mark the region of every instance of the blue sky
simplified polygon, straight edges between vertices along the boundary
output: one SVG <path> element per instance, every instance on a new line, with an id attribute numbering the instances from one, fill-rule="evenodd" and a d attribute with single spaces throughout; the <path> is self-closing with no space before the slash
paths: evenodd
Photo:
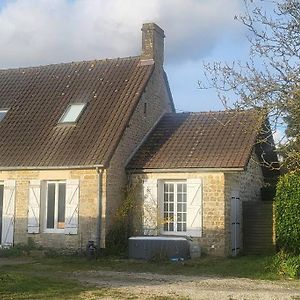
<path id="1" fill-rule="evenodd" d="M 155 21 L 165 30 L 166 37 L 165 68 L 168 76 L 176 107 L 180 111 L 198 111 L 219 110 L 223 108 L 214 91 L 199 90 L 198 80 L 204 80 L 202 63 L 210 61 L 232 61 L 238 59 L 246 61 L 248 53 L 248 47 L 243 26 L 234 20 L 234 16 L 242 13 L 243 9 L 241 0 L 130 0 L 0 0 L 0 68 L 22 67 L 64 62 L 136 55 L 140 53 L 141 43 L 141 27 L 143 22 Z"/>

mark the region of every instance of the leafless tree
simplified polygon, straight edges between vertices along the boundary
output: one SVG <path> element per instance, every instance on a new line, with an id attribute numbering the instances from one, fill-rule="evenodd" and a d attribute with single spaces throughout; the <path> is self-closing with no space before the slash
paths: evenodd
<path id="1" fill-rule="evenodd" d="M 279 142 L 279 148 L 284 158 L 285 166 L 289 169 L 300 170 L 300 139 L 299 135 L 300 129 L 300 11 L 300 0 L 244 0 L 245 14 L 234 18 L 248 29 L 247 37 L 249 42 L 249 60 L 246 64 L 238 61 L 231 63 L 222 63 L 218 62 L 204 65 L 207 81 L 199 83 L 201 88 L 213 88 L 217 90 L 220 99 L 226 108 L 245 109 L 253 108 L 267 110 L 273 133 L 279 129 L 285 128 L 285 134 Z"/>

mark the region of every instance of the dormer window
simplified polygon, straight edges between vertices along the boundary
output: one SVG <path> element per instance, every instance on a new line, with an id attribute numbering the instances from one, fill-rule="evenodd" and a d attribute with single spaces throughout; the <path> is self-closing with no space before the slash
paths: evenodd
<path id="1" fill-rule="evenodd" d="M 8 109 L 0 109 L 0 123 L 4 118 L 5 116 L 8 111 Z"/>
<path id="2" fill-rule="evenodd" d="M 74 104 L 70 104 L 67 108 L 60 120 L 59 123 L 76 123 L 78 120 L 83 110 L 86 105 L 85 103 L 72 103 Z"/>

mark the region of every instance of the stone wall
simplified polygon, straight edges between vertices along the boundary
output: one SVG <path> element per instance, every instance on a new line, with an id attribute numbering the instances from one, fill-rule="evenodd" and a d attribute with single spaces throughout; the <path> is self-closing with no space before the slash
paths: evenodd
<path id="1" fill-rule="evenodd" d="M 159 64 L 155 69 L 140 100 L 134 113 L 112 158 L 107 172 L 106 195 L 106 199 L 103 199 L 103 206 L 106 201 L 106 209 L 103 216 L 106 220 L 106 224 L 103 224 L 102 228 L 108 230 L 116 211 L 124 197 L 124 189 L 128 181 L 125 169 L 127 162 L 150 131 L 164 113 L 172 111 L 172 101 L 169 96 L 162 68 Z M 102 241 L 107 232 L 102 232 Z"/>
<path id="2" fill-rule="evenodd" d="M 96 240 L 97 224 L 97 201 L 98 189 L 97 185 L 98 177 L 97 173 L 94 168 L 89 170 L 58 170 L 36 171 L 0 171 L 0 181 L 11 179 L 16 181 L 15 212 L 14 243 L 27 243 L 29 236 L 37 243 L 46 247 L 80 249 L 84 250 L 88 240 Z M 74 235 L 66 235 L 63 233 L 45 233 L 43 229 L 43 224 L 41 224 L 40 233 L 32 234 L 27 234 L 27 220 L 29 193 L 29 181 L 36 179 L 43 181 L 56 180 L 79 179 L 80 183 L 79 206 L 79 227 L 78 234 Z M 44 212 L 40 211 L 40 215 Z"/>
<path id="3" fill-rule="evenodd" d="M 170 180 L 181 180 L 202 178 L 202 237 L 194 239 L 199 241 L 202 251 L 212 255 L 223 256 L 227 254 L 227 250 L 225 247 L 225 217 L 224 186 L 225 182 L 224 173 L 220 172 L 194 173 L 181 173 L 158 173 L 136 174 L 132 175 L 132 182 L 138 184 L 136 196 L 136 201 L 141 202 L 143 201 L 143 193 L 142 180 L 145 179 Z"/>
<path id="4" fill-rule="evenodd" d="M 261 201 L 261 189 L 264 184 L 264 179 L 261 166 L 258 161 L 257 155 L 253 152 L 250 159 L 248 164 L 246 170 L 241 172 L 235 173 L 227 173 L 225 176 L 225 194 L 226 216 L 226 246 L 229 250 L 230 246 L 230 236 L 231 226 L 230 222 L 231 200 L 231 196 L 233 192 L 238 192 L 241 202 L 242 203 L 246 201 Z M 240 229 L 241 247 L 241 251 L 243 247 L 243 235 L 242 204 L 240 208 L 241 224 Z"/>
<path id="5" fill-rule="evenodd" d="M 238 191 L 242 201 L 260 201 L 260 190 L 263 185 L 263 177 L 261 167 L 257 162 L 255 154 L 253 154 L 245 171 L 228 172 L 224 173 L 220 172 L 192 173 L 158 173 L 132 174 L 132 181 L 138 184 L 136 196 L 138 202 L 142 202 L 143 198 L 142 179 L 179 180 L 201 178 L 203 183 L 203 191 L 202 196 L 203 210 L 203 233 L 201 238 L 197 238 L 203 251 L 211 255 L 226 256 L 231 254 L 231 246 L 230 205 L 232 192 Z M 242 240 L 242 225 L 240 235 Z"/>

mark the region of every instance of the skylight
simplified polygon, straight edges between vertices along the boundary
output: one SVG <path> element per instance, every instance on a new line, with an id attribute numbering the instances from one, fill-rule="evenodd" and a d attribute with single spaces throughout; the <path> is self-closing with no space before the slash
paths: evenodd
<path id="1" fill-rule="evenodd" d="M 8 109 L 0 109 L 0 123 L 4 118 L 5 116 L 8 111 Z"/>
<path id="2" fill-rule="evenodd" d="M 86 104 L 84 103 L 77 103 L 75 104 L 70 104 L 64 113 L 59 122 L 60 123 L 76 123 L 79 118 Z"/>

